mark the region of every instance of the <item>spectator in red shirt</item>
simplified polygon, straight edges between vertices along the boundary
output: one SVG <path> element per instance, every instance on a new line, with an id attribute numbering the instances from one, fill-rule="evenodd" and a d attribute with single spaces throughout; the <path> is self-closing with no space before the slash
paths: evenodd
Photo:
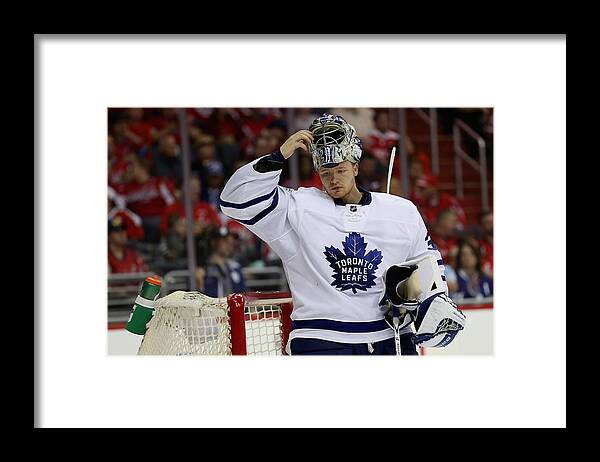
<path id="1" fill-rule="evenodd" d="M 117 156 L 118 159 L 122 159 L 127 155 L 135 152 L 137 148 L 137 142 L 141 141 L 127 129 L 128 120 L 125 114 L 118 112 L 114 114 L 109 126 L 109 135 L 112 137 L 109 140 L 109 156 L 111 148 Z"/>
<path id="2" fill-rule="evenodd" d="M 176 137 L 177 142 L 179 145 L 179 118 L 176 109 L 172 108 L 161 108 L 148 111 L 147 123 L 152 127 L 152 133 L 153 141 L 155 142 L 164 136 L 170 134 Z"/>
<path id="3" fill-rule="evenodd" d="M 385 167 L 388 165 L 391 151 L 394 146 L 399 146 L 400 136 L 398 133 L 390 129 L 388 110 L 377 110 L 374 115 L 374 121 L 375 127 L 368 135 L 365 141 L 365 149 L 372 155 Z M 411 141 L 407 138 L 406 143 L 407 153 L 410 155 L 415 151 Z"/>
<path id="4" fill-rule="evenodd" d="M 141 217 L 147 242 L 157 243 L 160 238 L 160 226 L 161 216 L 166 208 L 175 202 L 175 189 L 172 182 L 161 177 L 152 177 L 149 172 L 149 168 L 147 162 L 134 156 L 128 156 L 129 167 L 127 173 L 127 183 L 117 188 L 117 192 L 124 197 L 128 208 Z"/>
<path id="5" fill-rule="evenodd" d="M 127 111 L 127 115 L 128 121 L 127 126 L 128 136 L 138 149 L 145 146 L 149 146 L 153 143 L 155 134 L 152 125 L 144 120 L 144 109 L 140 108 L 129 108 Z"/>
<path id="6" fill-rule="evenodd" d="M 322 189 L 322 183 L 319 174 L 314 169 L 312 158 L 308 155 L 301 154 L 298 156 L 299 170 L 298 187 L 314 187 L 318 189 Z M 287 187 L 294 187 L 291 182 L 290 178 L 283 180 L 281 184 Z"/>
<path id="7" fill-rule="evenodd" d="M 110 185 L 108 188 L 108 219 L 111 220 L 117 217 L 121 219 L 126 230 L 128 240 L 140 241 L 144 239 L 144 233 L 141 217 L 125 207 L 125 200 L 120 196 L 116 192 Z"/>
<path id="8" fill-rule="evenodd" d="M 415 182 L 414 188 L 411 192 L 411 201 L 416 204 L 424 218 L 426 224 L 430 224 L 434 222 L 442 210 L 450 209 L 454 211 L 460 223 L 459 228 L 463 229 L 467 222 L 465 213 L 459 201 L 453 196 L 448 193 L 439 191 L 437 187 L 438 181 L 435 176 L 425 174 Z"/>
<path id="9" fill-rule="evenodd" d="M 218 140 L 224 135 L 232 135 L 236 141 L 240 141 L 243 136 L 240 127 L 239 115 L 235 110 L 228 108 L 215 108 L 206 121 L 197 121 L 198 127 Z"/>
<path id="10" fill-rule="evenodd" d="M 458 251 L 458 219 L 456 214 L 452 209 L 447 209 L 440 212 L 437 216 L 431 227 L 431 239 L 439 251 L 445 264 L 455 266 L 455 258 Z"/>
<path id="11" fill-rule="evenodd" d="M 139 253 L 134 249 L 127 245 L 127 232 L 123 223 L 120 217 L 116 217 L 108 221 L 108 257 L 109 273 L 127 273 L 148 272 L 148 267 Z"/>
<path id="12" fill-rule="evenodd" d="M 254 145 L 254 140 L 274 121 L 276 117 L 266 109 L 262 108 L 251 108 L 253 109 L 241 110 L 240 112 L 242 116 L 241 130 L 243 135 L 240 145 L 247 154 L 251 154 L 252 149 Z"/>
<path id="13" fill-rule="evenodd" d="M 128 165 L 125 159 L 126 153 L 122 146 L 117 148 L 113 136 L 109 134 L 107 139 L 108 163 L 108 184 L 121 184 L 125 182 L 125 177 Z"/>
<path id="14" fill-rule="evenodd" d="M 219 214 L 213 206 L 206 202 L 201 200 L 201 179 L 196 175 L 192 175 L 190 179 L 190 191 L 192 206 L 192 212 L 194 223 L 194 230 L 195 234 L 200 233 L 208 224 L 219 228 L 222 224 Z M 185 216 L 185 206 L 182 198 L 166 208 L 161 217 L 161 234 L 166 235 L 168 230 L 172 224 L 177 218 Z"/>

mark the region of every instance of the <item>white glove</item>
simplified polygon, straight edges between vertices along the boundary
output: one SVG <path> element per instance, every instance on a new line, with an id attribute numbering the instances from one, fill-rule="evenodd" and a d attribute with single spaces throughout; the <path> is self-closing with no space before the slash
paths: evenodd
<path id="1" fill-rule="evenodd" d="M 413 338 L 413 342 L 417 345 L 423 347 L 443 347 L 452 342 L 458 332 L 464 329 L 466 321 L 466 316 L 460 311 L 455 303 L 444 293 L 439 293 L 429 297 L 422 302 L 417 309 L 414 322 L 416 333 Z"/>

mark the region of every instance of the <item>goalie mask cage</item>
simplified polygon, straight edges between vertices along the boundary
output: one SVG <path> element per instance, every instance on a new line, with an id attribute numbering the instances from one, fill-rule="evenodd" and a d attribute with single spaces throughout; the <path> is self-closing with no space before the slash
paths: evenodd
<path id="1" fill-rule="evenodd" d="M 221 298 L 213 298 L 198 292 L 176 291 L 156 301 L 154 316 L 150 321 L 137 355 L 285 355 L 285 349 L 291 327 L 292 300 L 289 293 L 280 292 L 236 294 Z"/>

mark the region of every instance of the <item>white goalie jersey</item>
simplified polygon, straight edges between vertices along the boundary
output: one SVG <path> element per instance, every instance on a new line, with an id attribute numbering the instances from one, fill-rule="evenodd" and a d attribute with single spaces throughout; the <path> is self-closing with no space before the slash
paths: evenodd
<path id="1" fill-rule="evenodd" d="M 331 198 L 326 192 L 315 188 L 289 189 L 278 185 L 281 170 L 259 172 L 254 167 L 259 158 L 237 170 L 228 181 L 220 197 L 221 210 L 228 216 L 241 223 L 269 245 L 281 258 L 294 302 L 290 340 L 296 337 L 306 337 L 346 343 L 376 342 L 394 337 L 394 333 L 385 320 L 385 310 L 378 305 L 386 290 L 382 275 L 389 266 L 431 255 L 439 267 L 443 291 L 447 294 L 442 257 L 431 240 L 419 212 L 413 203 L 397 196 L 361 190 L 363 196 L 360 204 L 345 204 L 340 200 Z M 402 332 L 413 332 L 412 325 L 407 325 Z"/>

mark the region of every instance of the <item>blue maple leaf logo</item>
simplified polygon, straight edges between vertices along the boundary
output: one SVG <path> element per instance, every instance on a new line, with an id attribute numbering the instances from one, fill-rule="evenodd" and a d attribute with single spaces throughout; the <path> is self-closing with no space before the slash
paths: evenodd
<path id="1" fill-rule="evenodd" d="M 351 232 L 342 243 L 344 252 L 334 247 L 325 247 L 324 254 L 334 272 L 332 276 L 334 280 L 331 285 L 342 290 L 352 290 L 355 295 L 358 290 L 365 291 L 369 288 L 375 285 L 375 272 L 383 258 L 382 253 L 376 249 L 371 250 L 366 254 L 367 243 L 365 245 L 364 239 L 359 233 Z"/>

